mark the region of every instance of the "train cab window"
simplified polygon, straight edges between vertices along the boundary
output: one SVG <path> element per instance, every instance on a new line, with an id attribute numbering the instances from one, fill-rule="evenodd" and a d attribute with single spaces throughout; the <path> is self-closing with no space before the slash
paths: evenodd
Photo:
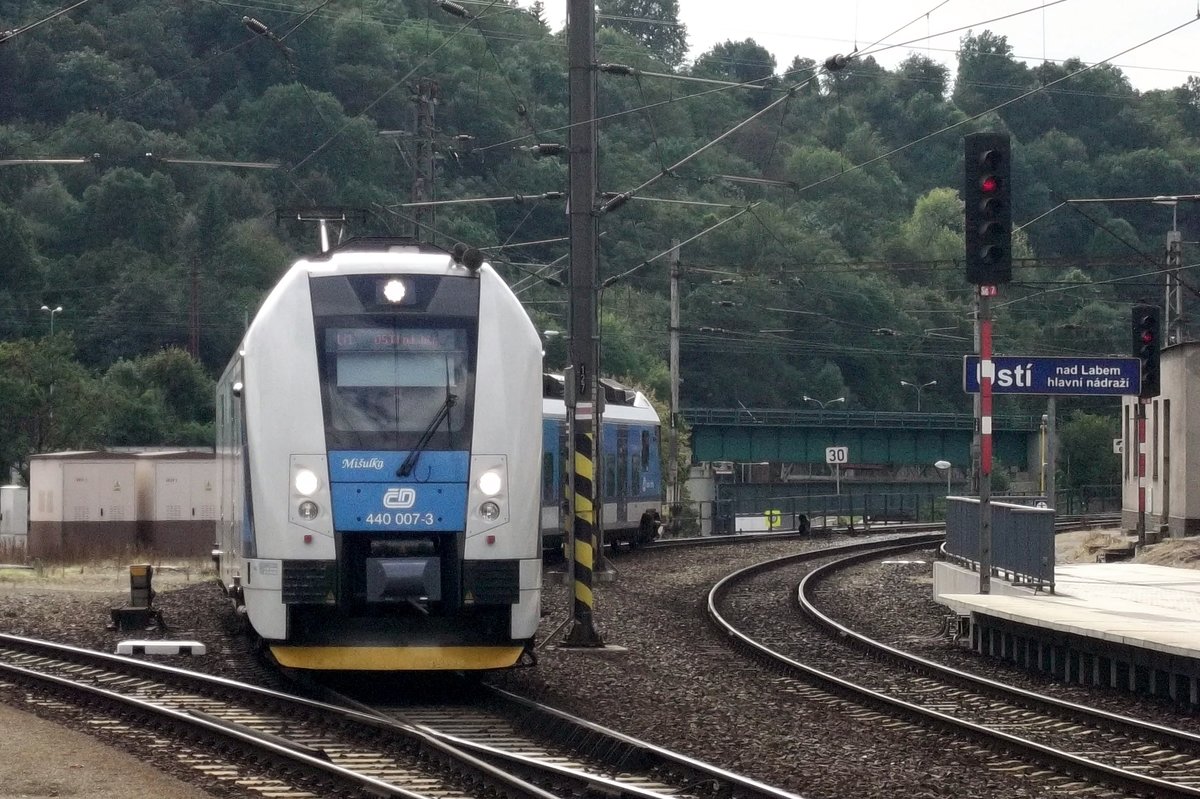
<path id="1" fill-rule="evenodd" d="M 642 468 L 645 469 L 649 467 L 650 463 L 651 444 L 650 439 L 650 432 L 644 429 L 641 433 L 641 458 Z"/>
<path id="2" fill-rule="evenodd" d="M 390 439 L 393 446 L 410 446 L 436 421 L 435 432 L 452 438 L 469 434 L 473 388 L 473 357 L 469 331 L 463 327 L 406 326 L 402 327 L 379 326 L 329 327 L 322 332 L 322 376 L 327 435 L 356 447 L 368 443 L 366 439 Z"/>

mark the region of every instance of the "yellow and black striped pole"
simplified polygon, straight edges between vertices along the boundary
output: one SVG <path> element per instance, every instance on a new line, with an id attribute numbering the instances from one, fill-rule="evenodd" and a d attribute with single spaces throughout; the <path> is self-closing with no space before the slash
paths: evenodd
<path id="1" fill-rule="evenodd" d="M 594 624 L 594 596 L 592 588 L 595 553 L 595 475 L 593 451 L 593 435 L 581 431 L 574 436 L 572 501 L 573 553 L 573 625 L 565 641 L 568 646 L 604 646 Z"/>
<path id="2" fill-rule="evenodd" d="M 600 373 L 597 279 L 598 250 L 597 163 L 595 36 L 595 0 L 567 0 L 569 115 L 569 193 L 567 207 L 570 257 L 569 294 L 570 359 L 567 401 L 571 456 L 573 597 L 572 601 L 573 625 L 564 643 L 571 647 L 603 647 L 594 625 L 592 579 L 597 548 L 597 511 L 602 507 L 595 467 L 601 409 L 597 380 Z"/>

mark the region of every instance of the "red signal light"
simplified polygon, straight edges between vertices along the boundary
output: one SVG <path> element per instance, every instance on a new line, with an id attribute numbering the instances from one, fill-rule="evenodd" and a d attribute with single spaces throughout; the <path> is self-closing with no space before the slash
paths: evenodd
<path id="1" fill-rule="evenodd" d="M 1154 335 L 1151 331 L 1147 330 L 1142 332 L 1141 339 L 1144 344 L 1149 344 L 1153 343 L 1154 339 Z"/>
<path id="2" fill-rule="evenodd" d="M 985 193 L 993 193 L 997 191 L 999 187 L 999 182 L 994 175 L 985 175 L 980 182 L 980 188 Z"/>

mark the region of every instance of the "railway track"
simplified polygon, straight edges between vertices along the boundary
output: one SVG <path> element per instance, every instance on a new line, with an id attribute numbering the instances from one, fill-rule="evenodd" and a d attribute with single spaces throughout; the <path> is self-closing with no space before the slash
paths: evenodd
<path id="1" fill-rule="evenodd" d="M 738 645 L 791 677 L 846 698 L 895 723 L 910 723 L 921 735 L 936 730 L 948 733 L 950 742 L 971 741 L 993 752 L 990 768 L 1023 773 L 1028 779 L 1045 781 L 1048 790 L 1065 790 L 1081 796 L 1129 795 L 1200 798 L 1200 735 L 1101 711 L 994 682 L 904 653 L 854 633 L 814 606 L 811 596 L 818 581 L 853 562 L 934 544 L 938 538 L 929 535 L 923 542 L 915 538 L 871 551 L 841 552 L 834 561 L 813 567 L 811 553 L 764 562 L 732 574 L 711 590 L 708 605 L 710 618 Z M 797 602 L 803 610 L 807 625 L 780 624 L 786 613 L 794 619 Z"/>
<path id="2" fill-rule="evenodd" d="M 9 690 L 25 689 L 26 701 L 77 715 L 88 727 L 102 732 L 107 740 L 157 752 L 228 787 L 272 797 L 374 796 L 413 799 L 452 799 L 486 795 L 547 799 L 556 796 L 419 731 L 351 710 L 221 678 L 66 646 L 5 635 L 0 636 L 0 679 Z"/>
<path id="3" fill-rule="evenodd" d="M 26 701 L 83 715 L 87 725 L 113 738 L 171 756 L 216 781 L 271 797 L 359 795 L 449 799 L 482 795 L 537 798 L 593 795 L 639 799 L 668 796 L 690 799 L 734 795 L 751 799 L 799 799 L 791 794 L 615 732 L 496 689 L 461 685 L 453 692 L 467 701 L 418 705 L 362 704 L 327 691 L 337 705 L 170 667 L 12 636 L 0 636 L 0 686 L 26 689 Z"/>
<path id="4" fill-rule="evenodd" d="M 333 690 L 326 694 L 330 701 L 412 726 L 499 767 L 540 784 L 551 773 L 572 787 L 571 794 L 639 799 L 668 796 L 694 799 L 735 796 L 747 799 L 800 799 L 796 795 L 610 729 L 562 711 L 494 687 L 478 685 L 467 691 L 471 696 L 466 704 L 448 699 L 431 702 L 387 702 L 369 698 L 362 700 Z M 449 691 L 461 697 L 464 689 L 460 686 Z"/>

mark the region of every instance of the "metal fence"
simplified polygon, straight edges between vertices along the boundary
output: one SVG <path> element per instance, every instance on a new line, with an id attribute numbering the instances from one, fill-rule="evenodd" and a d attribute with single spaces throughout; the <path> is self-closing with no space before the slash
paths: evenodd
<path id="1" fill-rule="evenodd" d="M 1086 486 L 1076 489 L 1057 492 L 1055 508 L 1060 515 L 1077 515 L 1119 513 L 1122 509 L 1121 485 Z"/>
<path id="2" fill-rule="evenodd" d="M 904 522 L 938 522 L 947 520 L 948 504 L 946 495 L 914 492 L 879 492 L 781 496 L 738 495 L 713 501 L 694 502 L 681 506 L 677 514 L 664 514 L 669 519 L 673 516 L 680 521 L 667 529 L 674 535 L 717 535 L 773 529 L 791 530 L 802 529 L 806 525 L 812 528 L 864 529 L 881 524 Z M 1058 492 L 1056 512 L 1066 515 L 1115 512 L 1121 509 L 1119 486 L 1097 486 L 1085 492 Z M 993 497 L 994 501 L 1032 505 L 1045 498 L 1040 495 L 1007 494 Z"/>
<path id="3" fill-rule="evenodd" d="M 689 503 L 682 507 L 677 515 L 680 522 L 671 532 L 676 535 L 720 535 L 776 529 L 785 530 L 835 528 L 865 528 L 880 524 L 901 522 L 936 521 L 944 518 L 946 505 L 944 496 L 908 493 L 848 494 L 839 494 L 768 497 L 749 496 Z"/>
<path id="4" fill-rule="evenodd" d="M 993 502 L 991 533 L 991 573 L 1017 584 L 1054 589 L 1054 573 L 1055 551 L 1054 510 L 1007 502 Z M 947 517 L 945 550 L 947 554 L 976 569 L 980 561 L 980 501 L 973 497 L 950 497 Z"/>

